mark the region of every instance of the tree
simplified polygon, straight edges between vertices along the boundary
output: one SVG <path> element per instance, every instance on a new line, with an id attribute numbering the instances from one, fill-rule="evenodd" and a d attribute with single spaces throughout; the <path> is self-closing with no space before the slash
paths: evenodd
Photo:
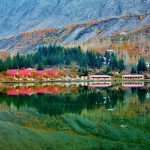
<path id="1" fill-rule="evenodd" d="M 138 73 L 142 72 L 147 71 L 146 63 L 145 62 L 144 58 L 141 57 L 138 62 L 137 67 L 137 69 Z"/>
<path id="2" fill-rule="evenodd" d="M 88 64 L 88 60 L 87 60 L 86 56 L 83 56 L 80 62 L 78 63 L 80 63 L 80 67 L 82 67 L 87 68 Z"/>
<path id="3" fill-rule="evenodd" d="M 112 69 L 108 66 L 107 65 L 106 72 L 107 73 L 109 73 L 111 70 Z"/>
<path id="4" fill-rule="evenodd" d="M 121 71 L 125 70 L 124 60 L 122 59 L 120 59 L 118 63 L 118 69 Z"/>
<path id="5" fill-rule="evenodd" d="M 88 65 L 91 67 L 95 67 L 95 55 L 93 51 L 87 51 L 86 54 L 86 56 L 88 60 Z"/>
<path id="6" fill-rule="evenodd" d="M 100 69 L 102 66 L 102 61 L 103 63 L 102 57 L 98 52 L 95 57 L 96 57 L 95 60 L 95 67 Z"/>
<path id="7" fill-rule="evenodd" d="M 0 71 L 3 71 L 4 69 L 4 64 L 1 58 L 0 61 Z"/>
<path id="8" fill-rule="evenodd" d="M 109 65 L 112 70 L 116 69 L 118 66 L 118 62 L 116 57 L 113 52 L 110 59 L 110 61 Z"/>
<path id="9" fill-rule="evenodd" d="M 110 54 L 107 50 L 104 55 L 104 57 L 106 58 L 106 62 L 108 65 L 110 58 Z"/>
<path id="10" fill-rule="evenodd" d="M 37 70 L 43 70 L 44 68 L 44 64 L 42 60 L 38 65 Z"/>
<path id="11" fill-rule="evenodd" d="M 137 73 L 136 67 L 132 66 L 131 70 L 131 74 L 133 74 Z"/>
<path id="12" fill-rule="evenodd" d="M 68 56 L 66 59 L 65 63 L 66 65 L 70 65 L 71 61 L 71 58 Z"/>

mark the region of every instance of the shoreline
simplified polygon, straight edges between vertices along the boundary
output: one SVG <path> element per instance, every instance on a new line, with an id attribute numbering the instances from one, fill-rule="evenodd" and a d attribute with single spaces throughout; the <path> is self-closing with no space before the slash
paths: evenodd
<path id="1" fill-rule="evenodd" d="M 43 81 L 45 80 L 41 81 L 43 80 L 39 81 L 0 81 L 0 84 L 20 84 L 18 83 L 22 84 L 26 84 L 31 83 L 38 84 L 42 83 L 40 84 L 45 83 L 60 83 L 58 82 L 62 83 L 66 83 L 64 82 L 68 83 L 72 83 L 74 82 L 79 83 L 84 82 L 86 83 L 97 82 L 95 83 L 100 82 L 113 82 L 117 83 L 124 82 L 134 82 L 132 83 L 137 82 L 141 82 L 150 83 L 150 79 L 138 80 L 125 80 L 119 79 L 116 79 L 112 80 L 55 80 Z"/>

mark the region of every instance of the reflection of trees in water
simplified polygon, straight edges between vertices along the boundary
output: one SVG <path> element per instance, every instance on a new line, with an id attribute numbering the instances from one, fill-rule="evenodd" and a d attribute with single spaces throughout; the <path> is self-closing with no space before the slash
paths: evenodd
<path id="1" fill-rule="evenodd" d="M 111 107 L 114 108 L 117 104 L 118 101 L 122 101 L 120 102 L 124 101 L 124 99 L 125 91 L 123 89 L 119 88 L 118 90 L 107 89 L 107 93 L 109 97 L 111 102 L 110 103 Z M 108 104 L 107 108 L 109 106 L 110 107 Z"/>
<path id="2" fill-rule="evenodd" d="M 131 89 L 132 94 L 135 95 L 137 94 L 137 88 L 133 87 Z"/>
<path id="3" fill-rule="evenodd" d="M 146 99 L 146 95 L 148 91 L 147 90 L 142 88 L 138 88 L 137 91 L 137 95 L 140 103 L 144 103 L 145 99 Z"/>
<path id="4" fill-rule="evenodd" d="M 141 104 L 144 103 L 144 102 L 146 98 L 147 92 L 148 94 L 148 89 L 140 88 L 141 87 L 137 88 L 131 88 L 131 91 L 134 96 L 136 96 L 137 94 L 138 98 L 138 99 Z"/>
<path id="5" fill-rule="evenodd" d="M 28 96 L 8 96 L 5 94 L 1 94 L 0 97 L 0 103 L 5 102 L 6 102 L 8 106 L 12 106 L 11 105 L 12 102 L 18 109 L 23 106 L 26 106 L 32 108 L 36 108 L 39 112 L 40 113 L 49 114 L 51 115 L 62 114 L 66 112 L 79 113 L 84 109 L 93 109 L 98 108 L 102 106 L 104 106 L 107 108 L 114 108 L 117 104 L 118 101 L 124 101 L 124 98 L 125 94 L 128 94 L 129 90 L 125 90 L 120 88 L 116 90 L 112 88 L 108 88 L 94 89 L 90 90 L 86 87 L 80 87 L 79 92 L 73 93 L 73 90 L 69 93 L 63 94 L 49 94 L 41 95 L 43 94 Z M 144 89 L 139 89 L 133 91 L 137 93 L 137 94 L 141 102 L 144 102 L 146 95 L 147 91 Z"/>

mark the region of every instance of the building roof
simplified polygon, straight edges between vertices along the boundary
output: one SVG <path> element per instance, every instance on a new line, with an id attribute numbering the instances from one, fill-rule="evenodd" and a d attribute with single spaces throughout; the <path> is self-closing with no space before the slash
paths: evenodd
<path id="1" fill-rule="evenodd" d="M 26 76 L 30 75 L 31 71 L 32 70 L 22 69 L 24 70 L 19 70 L 19 76 Z"/>
<path id="2" fill-rule="evenodd" d="M 48 75 L 52 76 L 56 76 L 58 73 L 58 71 L 53 69 L 54 70 L 49 70 L 47 71 Z"/>
<path id="3" fill-rule="evenodd" d="M 30 68 L 25 69 L 27 70 L 34 71 L 36 69 Z"/>
<path id="4" fill-rule="evenodd" d="M 7 70 L 6 74 L 10 76 L 14 76 L 18 74 L 18 69 L 9 69 L 11 70 Z"/>
<path id="5" fill-rule="evenodd" d="M 128 75 L 122 75 L 122 77 L 143 77 L 143 75 L 137 74 L 132 74 Z"/>
<path id="6" fill-rule="evenodd" d="M 47 75 L 47 72 L 44 70 L 38 70 L 37 69 L 36 74 L 40 75 L 44 75 L 42 76 Z"/>
<path id="7" fill-rule="evenodd" d="M 89 75 L 89 77 L 94 78 L 109 78 L 107 77 L 111 78 L 111 76 L 107 75 L 98 75 L 92 74 L 94 75 Z"/>

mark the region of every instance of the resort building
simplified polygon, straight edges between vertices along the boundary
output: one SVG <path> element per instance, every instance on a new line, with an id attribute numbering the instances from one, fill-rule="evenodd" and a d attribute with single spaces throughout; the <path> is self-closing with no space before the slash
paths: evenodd
<path id="1" fill-rule="evenodd" d="M 144 75 L 141 75 L 135 74 L 133 75 L 122 75 L 122 79 L 125 80 L 144 80 Z"/>
<path id="2" fill-rule="evenodd" d="M 9 77 L 10 76 L 14 77 L 14 79 L 18 79 L 17 78 L 19 74 L 19 70 L 17 69 L 9 69 L 9 71 L 8 69 L 6 73 Z"/>
<path id="3" fill-rule="evenodd" d="M 21 69 L 23 70 L 19 70 L 19 77 L 22 78 L 29 78 L 27 77 L 31 76 L 31 71 L 26 69 Z"/>
<path id="4" fill-rule="evenodd" d="M 47 74 L 48 73 L 44 70 L 37 70 L 36 73 L 37 75 L 46 76 Z"/>
<path id="5" fill-rule="evenodd" d="M 112 79 L 111 76 L 107 75 L 98 75 L 92 74 L 94 75 L 90 75 L 88 76 L 90 80 L 94 80 L 92 79 L 97 80 L 111 80 Z"/>
<path id="6" fill-rule="evenodd" d="M 54 70 L 48 70 L 47 73 L 48 75 L 53 77 L 57 76 L 58 72 L 59 71 L 52 69 Z"/>

